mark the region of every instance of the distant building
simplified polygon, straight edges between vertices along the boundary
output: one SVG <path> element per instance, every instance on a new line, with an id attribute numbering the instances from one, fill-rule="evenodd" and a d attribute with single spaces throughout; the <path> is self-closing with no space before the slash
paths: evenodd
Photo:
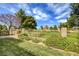
<path id="1" fill-rule="evenodd" d="M 79 27 L 78 26 L 74 26 L 72 29 L 74 30 L 79 29 Z"/>

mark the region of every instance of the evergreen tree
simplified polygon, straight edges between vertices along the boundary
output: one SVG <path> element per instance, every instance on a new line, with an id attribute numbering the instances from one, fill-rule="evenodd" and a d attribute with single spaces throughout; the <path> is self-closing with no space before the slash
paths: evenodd
<path id="1" fill-rule="evenodd" d="M 34 18 L 35 17 L 30 16 L 26 16 L 26 18 L 24 22 L 22 27 L 28 29 L 36 29 L 37 24 Z"/>
<path id="2" fill-rule="evenodd" d="M 68 26 L 72 28 L 72 27 L 77 26 L 79 26 L 79 3 L 72 3 L 71 6 L 72 11 L 71 12 L 70 17 L 68 19 Z"/>
<path id="3" fill-rule="evenodd" d="M 26 18 L 25 15 L 26 17 L 25 12 L 23 9 L 20 9 L 16 14 L 16 16 L 20 19 L 21 25 L 21 27 Z"/>

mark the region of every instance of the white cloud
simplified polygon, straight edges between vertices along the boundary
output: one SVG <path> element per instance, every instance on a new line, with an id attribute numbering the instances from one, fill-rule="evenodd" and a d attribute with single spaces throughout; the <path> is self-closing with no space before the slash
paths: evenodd
<path id="1" fill-rule="evenodd" d="M 10 8 L 9 11 L 13 13 L 16 13 L 17 10 L 13 8 Z"/>
<path id="2" fill-rule="evenodd" d="M 55 19 L 59 19 L 64 17 L 67 16 L 68 17 L 70 13 L 71 12 L 66 12 L 56 17 L 55 18 Z"/>
<path id="3" fill-rule="evenodd" d="M 13 13 L 16 13 L 17 10 L 15 8 L 11 7 L 8 8 L 8 6 L 0 6 L 0 8 L 2 8 Z"/>
<path id="4" fill-rule="evenodd" d="M 32 15 L 32 14 L 31 10 L 27 10 L 25 11 L 26 15 Z"/>
<path id="5" fill-rule="evenodd" d="M 23 3 L 19 3 L 19 5 L 18 3 L 16 7 L 18 8 L 10 7 L 7 5 L 8 6 L 2 5 L 1 4 L 0 8 L 2 8 L 12 13 L 16 13 L 18 10 L 22 8 L 23 9 L 24 9 L 26 14 L 31 15 L 32 13 L 30 10 L 30 8 L 28 4 Z M 9 8 L 8 9 L 8 7 L 9 7 Z"/>
<path id="6" fill-rule="evenodd" d="M 51 22 L 49 23 L 54 23 L 53 20 L 48 20 Z"/>
<path id="7" fill-rule="evenodd" d="M 41 9 L 39 8 L 33 8 L 33 10 L 32 10 L 34 14 L 42 15 L 43 13 Z"/>
<path id="8" fill-rule="evenodd" d="M 34 15 L 34 18 L 37 20 L 45 21 L 49 19 L 47 18 L 45 18 L 38 15 Z"/>
<path id="9" fill-rule="evenodd" d="M 59 22 L 57 23 L 64 23 L 68 21 L 66 19 L 62 19 L 57 21 Z"/>
<path id="10" fill-rule="evenodd" d="M 37 10 L 39 9 L 35 8 L 32 10 L 34 14 L 37 14 Z"/>
<path id="11" fill-rule="evenodd" d="M 64 11 L 67 11 L 65 10 L 69 8 L 69 4 L 64 4 L 64 5 L 56 8 L 55 11 L 56 11 L 55 14 L 60 14 Z M 69 9 L 69 11 L 70 11 L 70 10 Z"/>
<path id="12" fill-rule="evenodd" d="M 37 15 L 33 16 L 36 18 L 34 19 L 40 20 L 41 18 L 41 17 Z"/>
<path id="13" fill-rule="evenodd" d="M 40 16 L 45 18 L 46 17 L 47 19 L 48 15 L 44 13 Z"/>
<path id="14" fill-rule="evenodd" d="M 69 9 L 70 4 L 55 4 L 57 3 L 53 4 L 49 3 L 48 5 L 47 3 L 48 7 L 47 7 L 50 11 L 53 10 L 51 11 L 58 15 L 59 14 L 60 14 L 67 9 Z"/>
<path id="15" fill-rule="evenodd" d="M 19 3 L 21 4 L 17 4 L 19 8 L 26 9 L 30 9 L 29 5 L 24 3 Z"/>
<path id="16" fill-rule="evenodd" d="M 43 12 L 44 11 L 39 8 L 33 8 L 32 10 L 33 14 L 36 14 L 34 15 L 35 19 L 40 20 L 45 20 L 43 21 L 48 20 L 49 17 L 51 17 L 47 14 Z"/>
<path id="17" fill-rule="evenodd" d="M 56 16 L 55 17 L 56 20 L 57 18 L 58 22 L 66 22 L 66 20 L 59 20 L 63 18 L 69 17 L 71 10 L 69 7 L 70 7 L 70 4 L 57 4 L 59 3 L 55 4 L 57 3 L 53 4 L 49 3 L 48 5 L 47 3 L 48 7 L 47 6 L 48 10 L 52 11 Z"/>
<path id="18" fill-rule="evenodd" d="M 58 4 L 48 3 L 47 6 L 48 6 L 47 9 L 54 10 L 60 6 Z"/>

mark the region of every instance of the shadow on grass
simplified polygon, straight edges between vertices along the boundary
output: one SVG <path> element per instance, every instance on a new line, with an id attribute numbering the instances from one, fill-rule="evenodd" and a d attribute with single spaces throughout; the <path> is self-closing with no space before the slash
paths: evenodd
<path id="1" fill-rule="evenodd" d="M 0 39 L 0 56 L 34 56 L 31 52 L 27 50 L 26 52 L 23 48 L 22 48 L 17 45 L 17 44 L 23 42 L 20 40 L 18 40 L 14 38 L 6 38 L 4 39 Z"/>

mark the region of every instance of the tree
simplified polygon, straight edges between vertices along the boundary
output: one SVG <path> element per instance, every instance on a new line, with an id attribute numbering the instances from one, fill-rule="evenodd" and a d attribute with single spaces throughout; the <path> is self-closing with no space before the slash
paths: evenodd
<path id="1" fill-rule="evenodd" d="M 35 17 L 30 16 L 26 16 L 26 18 L 22 25 L 23 28 L 30 29 L 36 29 L 37 24 L 34 18 Z"/>
<path id="2" fill-rule="evenodd" d="M 63 27 L 67 27 L 67 22 L 63 23 L 60 23 L 59 28 Z"/>
<path id="3" fill-rule="evenodd" d="M 71 6 L 72 11 L 71 14 L 72 16 L 74 14 L 79 15 L 79 3 L 72 3 Z"/>
<path id="4" fill-rule="evenodd" d="M 44 29 L 45 27 L 45 29 L 49 29 L 48 25 L 45 25 Z"/>
<path id="5" fill-rule="evenodd" d="M 54 29 L 51 25 L 50 28 L 50 30 L 53 30 Z"/>
<path id="6" fill-rule="evenodd" d="M 20 17 L 21 27 L 24 22 L 26 18 L 25 11 L 22 9 L 20 9 L 16 14 L 16 15 L 19 19 Z"/>
<path id="7" fill-rule="evenodd" d="M 1 22 L 5 25 L 7 26 L 8 34 L 9 34 L 10 29 L 12 26 L 16 26 L 16 28 L 19 23 L 19 21 L 17 20 L 19 20 L 15 15 L 7 14 L 3 14 L 1 15 L 0 16 L 0 22 Z"/>
<path id="8" fill-rule="evenodd" d="M 79 26 L 79 4 L 77 3 L 73 3 L 72 5 L 71 3 L 71 8 L 72 10 L 69 18 L 68 19 L 68 27 L 73 28 L 71 27 L 78 26 Z"/>
<path id="9" fill-rule="evenodd" d="M 42 30 L 43 28 L 43 26 L 39 26 L 41 27 Z"/>
<path id="10" fill-rule="evenodd" d="M 7 31 L 7 27 L 5 25 L 1 25 L 0 23 L 0 35 L 4 35 L 8 33 L 5 32 Z"/>
<path id="11" fill-rule="evenodd" d="M 0 25 L 0 34 L 2 30 L 3 29 L 2 25 Z"/>
<path id="12" fill-rule="evenodd" d="M 53 28 L 55 30 L 57 30 L 57 26 L 55 24 Z"/>
<path id="13" fill-rule="evenodd" d="M 21 25 L 20 26 L 21 28 L 30 29 L 36 29 L 36 27 L 37 25 L 35 20 L 34 17 L 30 16 L 26 16 L 25 13 L 25 11 L 21 9 L 16 13 L 16 15 L 19 19 L 20 18 Z"/>
<path id="14" fill-rule="evenodd" d="M 72 15 L 68 20 L 67 22 L 69 27 L 72 28 L 73 26 L 77 26 L 78 25 L 79 27 L 79 22 L 78 24 L 79 21 L 77 16 L 76 15 Z"/>

